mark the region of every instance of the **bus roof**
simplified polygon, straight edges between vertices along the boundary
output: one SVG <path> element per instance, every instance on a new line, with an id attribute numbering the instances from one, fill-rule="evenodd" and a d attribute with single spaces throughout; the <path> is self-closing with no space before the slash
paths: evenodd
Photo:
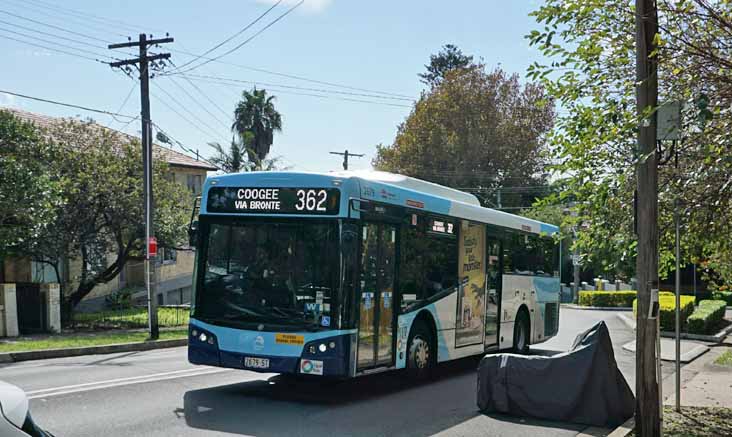
<path id="1" fill-rule="evenodd" d="M 249 172 L 209 177 L 205 183 L 202 212 L 206 214 L 206 191 L 212 186 L 270 186 L 275 185 L 292 186 L 316 186 L 316 184 L 344 184 L 347 180 L 357 183 L 361 198 L 404 206 L 444 215 L 457 217 L 538 234 L 553 234 L 559 231 L 558 227 L 524 217 L 489 208 L 482 207 L 476 196 L 462 191 L 403 175 L 385 172 L 361 170 L 357 171 L 342 171 L 326 173 L 285 171 Z M 253 184 L 254 180 L 261 183 Z"/>

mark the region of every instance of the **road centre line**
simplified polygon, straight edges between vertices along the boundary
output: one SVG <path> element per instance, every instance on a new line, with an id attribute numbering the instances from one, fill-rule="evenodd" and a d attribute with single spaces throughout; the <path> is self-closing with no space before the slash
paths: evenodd
<path id="1" fill-rule="evenodd" d="M 205 369 L 192 369 L 154 374 L 144 375 L 134 377 L 124 378 L 73 385 L 36 390 L 26 392 L 29 399 L 43 398 L 67 394 L 94 390 L 129 385 L 167 380 L 212 374 L 230 371 L 232 369 L 225 369 L 207 368 Z"/>

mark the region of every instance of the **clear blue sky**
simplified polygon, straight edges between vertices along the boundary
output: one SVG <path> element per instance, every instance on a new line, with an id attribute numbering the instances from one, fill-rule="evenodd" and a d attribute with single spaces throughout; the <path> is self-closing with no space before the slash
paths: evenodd
<path id="1" fill-rule="evenodd" d="M 303 5 L 222 61 L 354 87 L 417 97 L 423 87 L 417 76 L 429 59 L 443 44 L 452 43 L 484 62 L 524 76 L 527 66 L 541 55 L 529 47 L 524 35 L 537 26 L 528 15 L 537 0 L 508 2 L 496 0 L 453 1 L 415 0 L 306 0 Z M 122 35 L 136 35 L 135 30 L 55 11 L 49 7 L 60 7 L 134 24 L 137 30 L 161 36 L 166 30 L 177 42 L 168 45 L 178 66 L 192 58 L 174 50 L 201 53 L 227 38 L 268 9 L 276 0 L 175 1 L 109 0 L 0 0 L 0 10 L 110 42 L 124 42 Z M 295 169 L 321 171 L 340 169 L 340 158 L 327 152 L 346 149 L 367 157 L 352 160 L 352 168 L 369 168 L 378 143 L 390 144 L 411 108 L 338 100 L 343 97 L 410 105 L 409 101 L 388 100 L 278 88 L 276 106 L 283 116 L 283 132 L 275 137 L 272 155 L 284 157 L 283 163 Z M 0 12 L 0 51 L 3 55 L 0 89 L 134 115 L 139 114 L 139 92 L 136 88 L 128 102 L 119 109 L 135 82 L 102 64 L 2 38 L 6 36 L 46 45 L 46 43 L 6 32 L 10 30 L 105 54 L 104 42 L 50 28 Z M 154 78 L 152 84 L 153 92 L 207 133 L 203 133 L 162 104 L 156 97 L 152 98 L 152 119 L 183 144 L 208 156 L 212 150 L 205 144 L 211 141 L 227 142 L 232 135 L 226 128 L 239 93 L 252 85 L 243 83 L 235 87 L 194 81 L 225 113 L 205 99 L 182 78 L 175 81 L 198 100 L 193 101 L 168 78 Z M 212 62 L 195 70 L 191 74 L 218 76 L 253 82 L 361 93 Z M 123 126 L 110 117 L 16 98 L 0 93 L 0 104 L 57 116 L 89 116 L 115 129 Z M 296 1 L 286 0 L 246 33 L 208 56 L 214 56 L 231 48 L 286 11 Z M 33 32 L 42 31 L 100 46 L 95 48 Z M 164 95 L 163 89 L 174 96 L 195 118 Z M 139 120 L 126 127 L 129 133 L 139 133 Z M 295 94 L 291 92 L 324 95 L 328 98 Z M 32 28 L 27 31 L 6 23 Z"/>

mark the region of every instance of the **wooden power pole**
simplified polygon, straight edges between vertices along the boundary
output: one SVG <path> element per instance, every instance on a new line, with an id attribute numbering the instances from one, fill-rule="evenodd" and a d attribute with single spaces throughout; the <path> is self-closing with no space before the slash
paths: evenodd
<path id="1" fill-rule="evenodd" d="M 330 152 L 330 154 L 339 155 L 343 156 L 344 157 L 343 164 L 343 169 L 348 171 L 349 157 L 362 157 L 365 155 L 363 154 L 358 154 L 350 153 L 347 149 L 343 152 Z"/>
<path id="2" fill-rule="evenodd" d="M 150 116 L 149 85 L 150 74 L 149 69 L 150 63 L 158 60 L 169 59 L 170 53 L 148 55 L 148 46 L 174 42 L 173 38 L 169 37 L 158 39 L 147 39 L 147 34 L 140 34 L 137 42 L 131 41 L 126 43 L 112 44 L 107 47 L 111 49 L 135 47 L 139 47 L 139 57 L 110 63 L 113 68 L 117 68 L 129 65 L 139 65 L 141 98 L 142 147 L 144 199 L 145 245 L 145 280 L 148 297 L 148 315 L 150 335 L 150 339 L 154 340 L 159 337 L 159 330 L 157 316 L 157 312 L 155 271 L 156 267 L 155 262 L 156 254 L 151 253 L 151 243 L 154 239 L 153 214 L 154 209 L 152 183 L 153 176 L 152 131 L 152 124 Z"/>
<path id="3" fill-rule="evenodd" d="M 656 345 L 658 333 L 658 224 L 658 197 L 657 138 L 655 109 L 657 105 L 658 88 L 657 61 L 653 53 L 656 48 L 655 39 L 658 29 L 658 18 L 655 0 L 635 0 L 637 109 L 639 120 L 637 155 L 637 235 L 638 239 L 637 258 L 638 295 L 636 341 L 636 399 L 635 418 L 637 435 L 644 437 L 661 436 L 661 416 L 659 394 L 660 375 L 657 366 Z"/>

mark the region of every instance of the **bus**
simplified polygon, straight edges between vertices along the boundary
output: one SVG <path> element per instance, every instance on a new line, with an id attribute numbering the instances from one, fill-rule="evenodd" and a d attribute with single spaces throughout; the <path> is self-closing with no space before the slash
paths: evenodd
<path id="1" fill-rule="evenodd" d="M 188 358 L 190 363 L 271 373 L 346 378 L 403 368 L 416 377 L 427 375 L 438 363 L 505 349 L 527 354 L 530 345 L 546 341 L 558 332 L 560 292 L 560 253 L 555 226 L 481 206 L 472 194 L 401 175 L 374 171 L 349 171 L 328 173 L 282 172 L 255 172 L 208 177 L 191 221 L 191 243 L 196 249 L 189 333 Z"/>

